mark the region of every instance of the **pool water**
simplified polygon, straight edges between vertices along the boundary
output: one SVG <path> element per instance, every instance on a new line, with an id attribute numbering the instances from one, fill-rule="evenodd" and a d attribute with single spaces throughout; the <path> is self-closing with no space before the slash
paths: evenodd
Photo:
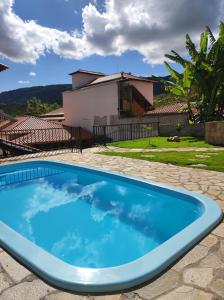
<path id="1" fill-rule="evenodd" d="M 34 167 L 31 164 L 23 167 L 16 171 L 8 172 L 0 176 L 0 219 L 6 224 L 34 243 L 48 252 L 68 263 L 80 267 L 101 268 L 118 266 L 135 260 L 154 249 L 197 219 L 203 212 L 203 206 L 198 202 L 174 193 L 163 193 L 152 186 L 147 187 L 134 185 L 128 182 L 77 168 L 73 170 L 62 165 L 56 167 L 52 164 Z"/>

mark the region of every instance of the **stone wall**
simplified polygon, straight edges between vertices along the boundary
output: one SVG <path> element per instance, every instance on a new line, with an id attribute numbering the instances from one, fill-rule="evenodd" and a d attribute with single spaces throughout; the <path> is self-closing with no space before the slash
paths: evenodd
<path id="1" fill-rule="evenodd" d="M 189 117 L 187 113 L 173 113 L 173 114 L 153 115 L 141 117 L 136 117 L 122 118 L 116 115 L 112 115 L 110 116 L 109 125 L 128 124 L 133 123 L 131 124 L 138 123 L 151 123 L 149 122 L 155 123 L 153 122 L 159 123 L 164 125 L 171 124 L 175 124 L 180 123 L 184 125 L 188 124 L 188 121 Z"/>
<path id="2" fill-rule="evenodd" d="M 211 122 L 207 122 L 205 126 L 205 139 L 209 144 L 218 145 L 224 145 L 224 121 L 215 121 Z"/>
<path id="3" fill-rule="evenodd" d="M 203 137 L 204 137 L 205 133 L 205 125 L 203 123 L 192 125 L 187 125 L 183 126 L 183 127 L 179 133 L 176 129 L 176 125 L 174 124 L 165 124 L 167 125 L 160 124 L 159 129 L 159 135 L 162 136 L 172 136 L 177 135 L 184 136 Z"/>

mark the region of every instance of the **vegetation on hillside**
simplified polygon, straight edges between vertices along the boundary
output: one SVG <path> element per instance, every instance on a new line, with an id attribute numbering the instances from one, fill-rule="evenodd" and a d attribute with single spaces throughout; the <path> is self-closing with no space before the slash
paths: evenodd
<path id="1" fill-rule="evenodd" d="M 37 116 L 41 116 L 40 115 L 51 111 L 56 109 L 60 107 L 61 106 L 57 103 L 56 102 L 51 104 L 46 103 L 42 103 L 41 100 L 35 97 L 27 101 L 26 112 L 27 115 Z"/>
<path id="2" fill-rule="evenodd" d="M 46 103 L 51 104 L 55 102 L 62 106 L 62 92 L 66 90 L 71 90 L 71 84 L 57 84 L 59 85 L 37 86 L 28 88 L 24 88 L 11 91 L 5 92 L 0 93 L 0 109 L 4 110 L 7 113 L 13 116 L 26 114 L 26 109 L 27 101 L 35 97 L 41 100 L 42 103 Z"/>
<path id="3" fill-rule="evenodd" d="M 174 95 L 170 93 L 166 93 L 168 94 L 161 94 L 154 97 L 153 105 L 155 108 L 165 106 L 165 105 L 177 103 L 182 101 L 183 102 L 183 100 L 181 98 L 181 97 Z"/>
<path id="4" fill-rule="evenodd" d="M 186 48 L 190 58 L 189 60 L 180 56 L 176 51 L 171 50 L 171 54 L 164 55 L 170 60 L 181 65 L 183 69 L 183 73 L 180 73 L 175 70 L 165 61 L 166 66 L 171 75 L 171 81 L 169 81 L 166 88 L 171 93 L 176 96 L 180 97 L 185 101 L 187 101 L 189 111 L 192 112 L 192 107 L 196 107 L 199 111 L 199 121 L 206 121 L 223 119 L 224 111 L 224 23 L 221 21 L 219 29 L 219 34 L 216 39 L 208 26 L 201 35 L 199 50 L 195 45 L 188 34 L 186 36 Z"/>

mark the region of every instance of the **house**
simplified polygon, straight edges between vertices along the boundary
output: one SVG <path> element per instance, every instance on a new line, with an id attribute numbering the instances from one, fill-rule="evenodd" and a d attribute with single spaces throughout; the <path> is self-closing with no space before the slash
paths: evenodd
<path id="1" fill-rule="evenodd" d="M 111 123 L 111 119 L 115 116 L 120 118 L 127 117 L 141 117 L 148 111 L 153 104 L 153 81 L 140 76 L 136 76 L 130 73 L 121 72 L 110 75 L 106 75 L 102 73 L 83 70 L 79 70 L 70 74 L 72 77 L 72 90 L 63 92 L 63 104 L 65 121 L 62 123 L 68 126 L 80 126 L 89 130 L 92 131 L 93 125 L 106 125 Z"/>
<path id="2" fill-rule="evenodd" d="M 0 63 L 0 72 L 5 70 L 9 68 L 5 65 Z"/>
<path id="3" fill-rule="evenodd" d="M 44 120 L 56 122 L 61 122 L 65 120 L 64 114 L 64 110 L 62 106 L 61 108 L 56 109 L 47 113 L 41 115 L 40 118 Z"/>

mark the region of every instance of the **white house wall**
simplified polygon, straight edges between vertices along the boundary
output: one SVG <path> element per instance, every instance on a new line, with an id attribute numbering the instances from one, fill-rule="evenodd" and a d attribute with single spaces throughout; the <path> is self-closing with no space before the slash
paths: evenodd
<path id="1" fill-rule="evenodd" d="M 101 117 L 114 115 L 118 115 L 118 90 L 116 82 L 110 82 L 110 83 L 89 88 L 85 88 L 77 90 L 66 92 L 63 93 L 63 103 L 65 118 L 64 124 L 68 126 L 80 126 L 92 131 L 93 122 L 95 117 Z"/>
<path id="2" fill-rule="evenodd" d="M 74 73 L 72 76 L 72 89 L 78 88 L 83 85 L 87 84 L 100 77 L 99 75 L 86 73 L 81 73 L 81 72 L 79 73 Z"/>

